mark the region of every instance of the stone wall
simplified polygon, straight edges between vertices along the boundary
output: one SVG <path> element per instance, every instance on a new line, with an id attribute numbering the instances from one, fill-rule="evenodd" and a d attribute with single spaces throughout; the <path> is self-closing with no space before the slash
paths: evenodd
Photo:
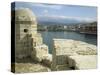
<path id="1" fill-rule="evenodd" d="M 35 46 L 32 51 L 31 56 L 33 59 L 33 60 L 41 62 L 39 61 L 42 61 L 42 59 L 45 58 L 43 57 L 48 55 L 48 46 L 47 46 L 44 44 L 36 46 Z"/>
<path id="2" fill-rule="evenodd" d="M 30 9 L 26 8 L 20 8 L 22 9 L 15 10 L 15 57 L 17 58 L 21 58 L 25 57 L 30 56 L 31 51 L 32 47 L 32 42 L 31 44 L 32 39 L 31 35 L 32 33 L 36 34 L 37 32 L 37 24 L 36 17 Z M 32 31 L 33 29 L 34 31 L 35 32 Z"/>
<path id="3" fill-rule="evenodd" d="M 43 44 L 43 39 L 39 33 L 37 31 L 37 23 L 36 18 L 32 11 L 28 9 L 19 9 L 21 10 L 16 10 L 15 13 L 15 28 L 16 26 L 15 31 L 15 52 L 16 52 L 15 54 L 16 58 L 21 59 L 23 59 L 23 57 L 31 56 L 29 57 L 33 59 L 31 60 L 34 60 L 38 62 L 40 62 L 49 67 L 54 71 L 61 70 L 79 69 L 85 69 L 96 68 L 97 62 L 96 64 L 97 60 L 97 47 L 93 45 L 80 41 L 77 41 L 69 39 L 54 39 L 53 46 L 52 54 L 53 55 L 49 54 L 48 50 L 48 46 L 45 44 Z"/>
<path id="4" fill-rule="evenodd" d="M 96 46 L 80 41 L 77 41 L 69 39 L 54 39 L 53 42 L 54 40 L 53 46 L 54 44 L 54 48 L 52 52 L 53 53 L 52 55 L 53 59 L 52 64 L 52 70 L 65 70 L 66 66 L 67 68 L 68 69 L 89 69 L 96 68 L 97 62 L 96 64 L 97 60 L 97 56 L 96 58 L 97 54 L 97 50 Z"/>
<path id="5" fill-rule="evenodd" d="M 26 8 L 22 8 L 15 11 L 15 50 L 16 62 L 18 57 L 18 59 L 21 59 L 23 60 L 23 58 L 29 57 L 33 58 L 31 59 L 39 62 L 40 62 L 45 59 L 46 61 L 51 62 L 51 57 L 49 57 L 48 48 L 48 46 L 44 44 L 43 43 L 43 38 L 42 38 L 40 33 L 37 32 L 37 24 L 36 17 L 32 11 L 30 9 Z"/>

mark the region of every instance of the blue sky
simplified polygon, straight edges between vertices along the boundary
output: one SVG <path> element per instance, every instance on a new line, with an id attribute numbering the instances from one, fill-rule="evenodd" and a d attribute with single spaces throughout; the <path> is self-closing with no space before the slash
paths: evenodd
<path id="1" fill-rule="evenodd" d="M 68 5 L 64 5 L 52 4 L 48 4 L 38 3 L 24 2 L 16 2 L 16 8 L 15 6 L 16 9 L 23 8 L 28 8 L 32 10 L 35 14 L 37 17 L 38 18 L 46 18 L 61 19 L 75 19 L 79 21 L 96 21 L 97 19 L 97 7 L 83 6 Z"/>

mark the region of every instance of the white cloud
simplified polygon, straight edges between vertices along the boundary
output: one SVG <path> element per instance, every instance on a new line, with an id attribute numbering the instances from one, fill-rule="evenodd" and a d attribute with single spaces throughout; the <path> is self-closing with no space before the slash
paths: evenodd
<path id="1" fill-rule="evenodd" d="M 43 12 L 47 14 L 48 12 L 49 11 L 45 9 Z"/>
<path id="2" fill-rule="evenodd" d="M 82 22 L 80 21 L 89 22 L 96 21 L 97 19 L 96 18 L 88 17 L 76 17 L 68 16 L 64 16 L 52 15 L 42 15 L 44 16 L 40 15 L 39 17 L 43 17 L 55 19 L 55 20 L 58 19 L 72 19 Z"/>
<path id="3" fill-rule="evenodd" d="M 61 7 L 63 6 L 59 5 L 48 4 L 44 4 L 40 3 L 42 4 L 32 4 L 32 6 L 37 6 L 47 8 L 58 9 L 56 10 L 63 8 Z"/>

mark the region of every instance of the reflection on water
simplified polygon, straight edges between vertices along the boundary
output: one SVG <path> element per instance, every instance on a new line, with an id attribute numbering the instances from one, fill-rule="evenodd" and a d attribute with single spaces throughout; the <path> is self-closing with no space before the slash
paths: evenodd
<path id="1" fill-rule="evenodd" d="M 53 32 L 41 31 L 43 32 L 38 32 L 42 34 L 43 40 L 44 43 L 49 46 L 49 52 L 51 53 L 53 48 L 52 45 L 53 47 L 52 43 L 53 45 L 53 40 L 54 38 L 63 39 L 70 39 L 82 41 L 92 44 L 97 45 L 97 36 L 95 35 L 82 34 L 75 32 Z"/>

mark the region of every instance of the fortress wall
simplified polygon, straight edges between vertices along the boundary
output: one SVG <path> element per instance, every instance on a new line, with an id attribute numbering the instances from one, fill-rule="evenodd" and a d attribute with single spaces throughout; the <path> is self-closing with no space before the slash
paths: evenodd
<path id="1" fill-rule="evenodd" d="M 43 62 L 48 65 L 50 66 L 51 65 L 51 61 L 52 57 L 50 57 L 50 55 L 48 51 L 48 46 L 44 44 L 43 43 L 43 38 L 42 38 L 40 33 L 37 32 L 37 23 L 35 14 L 29 9 L 27 8 L 21 8 L 23 9 L 19 9 L 15 11 L 15 28 L 16 26 L 15 31 L 15 48 L 16 46 L 15 51 L 16 58 L 21 59 L 22 59 L 28 56 L 32 58 L 34 60 L 39 62 Z M 45 60 L 46 62 L 43 61 Z"/>
<path id="2" fill-rule="evenodd" d="M 74 45 L 73 44 L 73 40 L 59 39 L 54 39 L 54 44 L 53 42 L 54 47 L 53 45 L 54 48 L 52 52 L 53 53 L 52 57 L 53 55 L 52 68 L 53 70 L 57 70 L 57 66 L 59 69 L 61 65 L 61 68 L 67 67 L 68 66 L 67 61 L 68 63 L 68 56 L 75 55 L 74 51 L 73 50 Z"/>
<path id="3" fill-rule="evenodd" d="M 33 55 L 31 55 L 33 59 L 40 62 L 41 61 L 43 61 L 41 60 L 45 57 L 44 56 L 48 55 L 48 46 L 47 46 L 44 44 L 36 46 L 35 45 L 34 49 L 33 49 L 31 54 Z"/>
<path id="4" fill-rule="evenodd" d="M 96 68 L 97 60 L 96 58 L 97 54 L 97 50 L 96 46 L 80 41 L 77 41 L 69 39 L 54 39 L 54 44 L 53 42 L 54 48 L 52 52 L 53 53 L 52 55 L 53 59 L 52 64 L 52 70 L 60 70 L 58 69 L 62 70 L 60 69 L 65 70 L 63 69 L 67 67 L 67 69 L 87 69 Z"/>
<path id="5" fill-rule="evenodd" d="M 82 64 L 87 64 L 88 61 L 92 65 L 85 65 L 87 66 L 86 68 L 91 68 L 95 68 L 96 67 L 96 60 L 97 61 L 95 57 L 96 57 L 97 53 L 97 47 L 81 41 L 77 41 L 69 39 L 54 39 L 53 45 L 52 56 L 49 54 L 48 50 L 48 46 L 44 44 L 43 43 L 43 37 L 42 39 L 41 34 L 37 33 L 37 23 L 36 18 L 32 11 L 28 9 L 20 9 L 22 10 L 17 10 L 15 16 L 16 14 L 15 28 L 16 26 L 15 35 L 15 44 L 16 50 L 15 48 L 16 55 L 15 53 L 16 57 L 23 59 L 22 58 L 24 57 L 31 56 L 33 60 L 40 62 L 43 62 L 44 64 L 49 66 L 53 70 L 57 70 L 80 69 L 85 69 L 84 65 L 83 67 Z M 77 59 L 81 59 L 82 61 L 82 62 L 79 60 Z M 95 61 L 95 62 L 93 62 L 91 61 Z M 91 60 L 89 61 L 86 60 Z M 94 65 L 95 66 L 91 66 L 93 65 Z M 83 57 L 83 61 L 82 59 Z"/>
<path id="6" fill-rule="evenodd" d="M 32 40 L 33 43 L 34 48 L 36 46 L 44 44 L 43 43 L 43 37 L 42 39 L 41 34 L 38 33 L 34 35 L 32 33 L 33 42 Z"/>

